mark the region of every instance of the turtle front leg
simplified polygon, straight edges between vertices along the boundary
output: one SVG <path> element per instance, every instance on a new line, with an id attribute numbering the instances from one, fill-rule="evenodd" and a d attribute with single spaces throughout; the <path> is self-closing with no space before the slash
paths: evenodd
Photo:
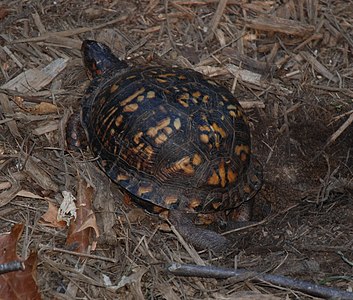
<path id="1" fill-rule="evenodd" d="M 202 249 L 209 249 L 213 251 L 218 253 L 227 251 L 230 247 L 231 243 L 228 239 L 221 235 L 213 231 L 198 227 L 187 217 L 185 212 L 176 210 L 171 210 L 169 214 L 169 219 L 171 222 L 186 241 L 193 245 L 195 248 Z"/>
<path id="2" fill-rule="evenodd" d="M 74 113 L 76 114 L 72 114 L 68 120 L 66 127 L 66 143 L 69 150 L 72 150 L 78 152 L 86 147 L 87 147 L 87 141 L 85 133 L 83 128 L 81 124 L 80 115 L 79 113 Z"/>

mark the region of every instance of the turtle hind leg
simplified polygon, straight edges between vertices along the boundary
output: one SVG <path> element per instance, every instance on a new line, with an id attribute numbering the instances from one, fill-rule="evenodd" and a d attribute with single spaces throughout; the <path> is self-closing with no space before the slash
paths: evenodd
<path id="1" fill-rule="evenodd" d="M 175 210 L 171 210 L 169 214 L 169 218 L 171 222 L 186 241 L 193 245 L 195 248 L 202 249 L 209 249 L 217 253 L 225 252 L 230 249 L 231 243 L 228 239 L 221 235 L 213 231 L 197 227 L 186 215 L 186 213 L 181 211 Z"/>
<path id="2" fill-rule="evenodd" d="M 76 114 L 72 114 L 69 118 L 66 127 L 66 142 L 68 150 L 72 150 L 78 152 L 83 149 L 87 147 L 88 144 L 84 130 L 81 124 L 80 116 L 77 112 Z"/>

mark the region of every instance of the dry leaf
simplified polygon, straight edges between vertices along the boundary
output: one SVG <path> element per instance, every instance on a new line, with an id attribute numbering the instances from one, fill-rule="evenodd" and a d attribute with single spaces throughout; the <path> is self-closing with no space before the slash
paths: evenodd
<path id="1" fill-rule="evenodd" d="M 93 231 L 95 234 L 95 240 L 99 235 L 99 231 L 97 226 L 96 219 L 95 215 L 92 209 L 93 196 L 94 192 L 93 188 L 88 185 L 85 180 L 80 180 L 79 182 L 77 194 L 77 217 L 70 225 L 66 243 L 69 247 L 80 253 L 88 253 L 93 245 L 93 251 L 96 244 L 92 241 L 93 239 Z"/>
<path id="2" fill-rule="evenodd" d="M 121 280 L 115 288 L 115 289 L 119 289 L 125 286 L 130 285 L 134 285 L 141 291 L 139 291 L 142 295 L 141 286 L 141 282 L 142 276 L 146 273 L 147 269 L 143 267 L 137 267 L 132 274 L 128 276 L 122 276 Z"/>
<path id="3" fill-rule="evenodd" d="M 30 94 L 36 91 L 40 90 L 52 81 L 66 66 L 68 62 L 68 59 L 58 58 L 40 70 L 36 68 L 27 70 L 23 72 L 0 87 L 3 89 L 6 89 L 18 91 L 18 92 Z"/>
<path id="4" fill-rule="evenodd" d="M 58 107 L 54 104 L 46 102 L 42 102 L 30 108 L 29 111 L 30 112 L 33 114 L 37 114 L 42 115 L 46 114 L 57 113 L 58 111 Z"/>
<path id="5" fill-rule="evenodd" d="M 71 192 L 63 191 L 62 194 L 64 198 L 61 204 L 57 214 L 57 221 L 65 221 L 69 226 L 70 224 L 71 219 L 76 219 L 77 214 L 76 213 L 77 210 L 75 202 L 75 198 L 72 194 Z"/>
<path id="6" fill-rule="evenodd" d="M 35 194 L 29 191 L 23 190 L 19 190 L 21 191 L 17 192 L 16 196 L 24 197 L 34 199 L 39 199 L 43 200 L 47 199 L 43 197 Z"/>
<path id="7" fill-rule="evenodd" d="M 58 207 L 57 207 L 50 201 L 48 201 L 48 209 L 45 214 L 44 213 L 39 221 L 40 224 L 50 227 L 59 228 L 65 228 L 67 224 L 66 223 L 65 221 L 58 221 L 57 216 L 58 218 Z"/>
<path id="8" fill-rule="evenodd" d="M 24 262 L 25 266 L 25 271 L 17 271 L 1 275 L 0 278 L 0 294 L 1 299 L 9 299 L 13 300 L 22 299 L 33 299 L 31 300 L 41 299 L 36 281 L 37 254 L 33 252 Z M 23 224 L 15 224 L 10 233 L 4 234 L 0 236 L 0 263 L 5 263 L 16 260 L 21 260 L 17 255 L 17 243 L 22 233 L 24 227 Z"/>

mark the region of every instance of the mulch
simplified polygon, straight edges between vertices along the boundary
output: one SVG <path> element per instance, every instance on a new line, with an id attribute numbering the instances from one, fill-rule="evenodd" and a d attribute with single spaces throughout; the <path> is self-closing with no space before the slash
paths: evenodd
<path id="1" fill-rule="evenodd" d="M 0 207 L 0 232 L 8 232 L 15 223 L 24 223 L 26 228 L 17 250 L 25 256 L 32 250 L 38 253 L 37 280 L 43 299 L 314 299 L 308 293 L 260 280 L 253 280 L 255 275 L 224 279 L 177 276 L 167 272 L 166 265 L 171 263 L 213 266 L 286 276 L 352 292 L 353 196 L 353 7 L 352 1 L 338 0 L 239 1 L 231 0 L 155 0 L 127 1 L 123 0 L 71 1 L 4 1 L 0 5 Z M 80 47 L 83 39 L 94 39 L 107 44 L 121 57 L 133 65 L 163 64 L 192 68 L 216 80 L 231 90 L 245 109 L 251 124 L 253 152 L 264 165 L 265 183 L 255 202 L 254 224 L 240 228 L 222 228 L 235 247 L 223 255 L 195 250 L 172 231 L 161 231 L 163 221 L 136 208 L 126 206 L 120 191 L 98 168 L 89 151 L 77 155 L 66 151 L 64 132 L 67 120 L 73 112 L 77 112 L 88 81 L 81 59 Z M 67 245 L 68 228 L 42 221 L 50 202 L 59 207 L 63 200 L 63 190 L 77 197 L 87 192 L 91 197 L 100 235 L 90 252 L 83 255 Z M 92 192 L 84 189 L 87 185 L 93 186 Z"/>

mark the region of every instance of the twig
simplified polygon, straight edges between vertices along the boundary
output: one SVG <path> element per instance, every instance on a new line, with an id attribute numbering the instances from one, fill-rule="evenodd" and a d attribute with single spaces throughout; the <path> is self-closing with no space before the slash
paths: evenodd
<path id="1" fill-rule="evenodd" d="M 232 229 L 228 231 L 222 233 L 222 235 L 227 235 L 235 232 L 242 231 L 246 229 L 258 226 L 266 223 L 275 218 L 279 215 L 287 213 L 290 210 L 298 206 L 300 204 L 295 204 L 271 216 L 269 216 L 262 220 L 258 222 L 255 222 L 245 226 L 242 226 L 238 228 Z"/>
<path id="2" fill-rule="evenodd" d="M 217 7 L 216 11 L 209 25 L 209 32 L 206 38 L 205 37 L 205 41 L 208 41 L 212 39 L 216 29 L 217 29 L 218 26 L 225 9 L 227 4 L 228 0 L 220 0 Z"/>
<path id="3" fill-rule="evenodd" d="M 344 300 L 353 300 L 353 293 L 334 288 L 322 286 L 306 281 L 299 280 L 279 275 L 265 274 L 257 272 L 253 272 L 242 269 L 235 270 L 211 266 L 201 266 L 185 264 L 184 265 L 174 263 L 166 266 L 166 270 L 176 276 L 190 276 L 211 278 L 224 279 L 232 277 L 251 278 L 259 282 L 266 282 L 287 288 L 301 291 L 310 295 L 326 298 L 332 298 Z"/>
<path id="4" fill-rule="evenodd" d="M 9 262 L 0 264 L 0 274 L 3 274 L 15 271 L 21 271 L 25 270 L 25 264 L 21 261 L 13 261 Z"/>
<path id="5" fill-rule="evenodd" d="M 325 146 L 323 147 L 325 148 L 327 147 L 332 143 L 348 128 L 353 122 L 353 112 L 352 112 L 348 119 L 343 123 L 337 131 L 333 134 L 331 136 L 328 140 Z"/>
<path id="6" fill-rule="evenodd" d="M 89 31 L 96 30 L 112 25 L 119 22 L 125 21 L 129 17 L 128 15 L 124 15 L 115 19 L 95 26 L 89 27 L 84 27 L 68 30 L 57 32 L 50 32 L 38 37 L 29 38 L 14 40 L 9 43 L 11 44 L 20 43 L 33 42 L 37 42 L 44 41 L 53 36 L 57 36 L 66 37 L 84 33 Z"/>
<path id="7" fill-rule="evenodd" d="M 102 256 L 92 255 L 93 254 L 80 253 L 59 248 L 46 246 L 44 245 L 40 245 L 40 249 L 43 250 L 48 250 L 52 251 L 57 252 L 68 254 L 76 256 L 85 257 L 89 258 L 94 259 L 111 262 L 113 263 L 117 263 L 118 262 L 114 259 Z"/>

